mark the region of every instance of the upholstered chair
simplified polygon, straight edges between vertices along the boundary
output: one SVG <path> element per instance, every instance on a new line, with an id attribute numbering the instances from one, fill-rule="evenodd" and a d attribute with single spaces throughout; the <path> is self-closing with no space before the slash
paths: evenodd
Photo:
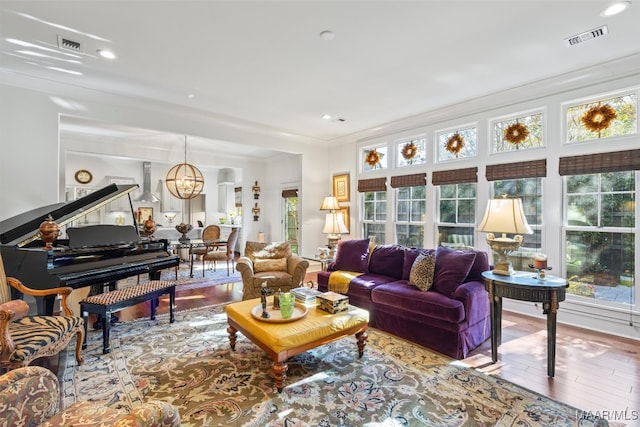
<path id="1" fill-rule="evenodd" d="M 13 277 L 6 277 L 3 261 L 0 254 L 0 371 L 8 370 L 29 365 L 34 360 L 38 358 L 55 355 L 67 347 L 72 338 L 76 336 L 76 348 L 75 355 L 78 365 L 82 364 L 82 347 L 84 336 L 84 325 L 82 317 L 73 316 L 67 305 L 67 299 L 73 289 L 66 287 L 53 288 L 46 290 L 37 290 L 29 288 Z M 61 308 L 64 312 L 60 315 L 29 315 L 29 307 L 27 303 L 20 299 L 11 300 L 10 286 L 26 295 L 38 297 L 53 295 L 61 295 Z"/>
<path id="2" fill-rule="evenodd" d="M 230 271 L 233 271 L 234 267 L 235 252 L 234 249 L 236 245 L 238 237 L 238 228 L 234 228 L 229 235 L 226 245 L 226 250 L 216 250 L 207 252 L 202 255 L 203 269 L 203 278 L 205 275 L 205 270 L 206 262 L 213 262 L 213 267 L 215 272 L 217 261 L 226 262 L 227 266 L 227 275 L 230 275 Z"/>
<path id="3" fill-rule="evenodd" d="M 280 290 L 285 292 L 299 286 L 303 281 L 310 263 L 298 255 L 292 254 L 290 242 L 263 243 L 248 241 L 246 245 L 244 256 L 239 258 L 236 268 L 241 274 L 243 283 L 243 300 L 260 297 L 262 283 L 266 282 L 268 288 L 272 291 Z"/>
<path id="4" fill-rule="evenodd" d="M 128 413 L 88 401 L 75 403 L 60 412 L 60 388 L 57 377 L 48 369 L 37 366 L 18 368 L 0 376 L 0 406 L 2 410 L 0 417 L 0 425 L 33 427 L 74 426 L 86 426 L 105 427 L 109 426 L 128 427 L 180 427 L 180 414 L 173 405 L 160 401 L 149 401 L 136 407 Z"/>

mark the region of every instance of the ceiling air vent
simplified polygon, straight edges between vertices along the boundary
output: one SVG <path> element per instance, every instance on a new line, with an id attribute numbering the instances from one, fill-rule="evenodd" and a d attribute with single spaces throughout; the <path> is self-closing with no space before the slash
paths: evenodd
<path id="1" fill-rule="evenodd" d="M 603 36 L 608 35 L 608 29 L 606 25 L 596 28 L 574 36 L 565 39 L 569 46 L 571 46 L 593 39 Z"/>
<path id="2" fill-rule="evenodd" d="M 81 47 L 81 43 L 76 41 L 71 40 L 62 36 L 58 36 L 58 47 L 62 49 L 70 50 L 76 52 L 80 52 L 82 51 Z"/>

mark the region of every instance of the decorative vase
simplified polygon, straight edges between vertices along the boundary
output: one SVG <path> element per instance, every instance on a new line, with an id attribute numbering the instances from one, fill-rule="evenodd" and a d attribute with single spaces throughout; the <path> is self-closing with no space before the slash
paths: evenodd
<path id="1" fill-rule="evenodd" d="M 40 237 L 45 244 L 44 250 L 49 250 L 53 248 L 52 243 L 59 237 L 60 233 L 59 225 L 54 221 L 51 215 L 48 215 L 47 219 L 41 223 L 39 227 L 39 231 Z"/>
<path id="2" fill-rule="evenodd" d="M 178 239 L 180 243 L 186 243 L 190 242 L 190 238 L 186 234 L 191 231 L 194 227 L 190 224 L 181 223 L 174 228 L 183 235 Z"/>

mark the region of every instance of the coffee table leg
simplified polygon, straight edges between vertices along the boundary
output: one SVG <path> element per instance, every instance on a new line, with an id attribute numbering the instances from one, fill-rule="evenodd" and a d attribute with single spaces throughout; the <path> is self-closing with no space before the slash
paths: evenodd
<path id="1" fill-rule="evenodd" d="M 276 386 L 278 393 L 282 393 L 281 392 L 284 386 L 284 382 L 286 378 L 286 373 L 288 369 L 287 363 L 279 362 L 274 362 L 272 366 L 272 370 L 274 374 L 275 378 Z"/>
<path id="2" fill-rule="evenodd" d="M 230 345 L 231 349 L 235 351 L 235 347 L 237 338 L 236 332 L 237 334 L 237 330 L 231 326 L 230 325 L 227 329 L 229 336 Z"/>
<path id="3" fill-rule="evenodd" d="M 368 334 L 366 330 L 360 332 L 356 333 L 358 352 L 359 357 L 360 359 L 363 355 L 365 346 L 366 346 L 366 342 L 368 338 Z"/>

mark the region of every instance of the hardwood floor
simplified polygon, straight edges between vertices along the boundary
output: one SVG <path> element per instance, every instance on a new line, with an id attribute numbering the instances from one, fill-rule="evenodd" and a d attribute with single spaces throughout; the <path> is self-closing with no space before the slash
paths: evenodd
<path id="1" fill-rule="evenodd" d="M 542 318 L 534 318 L 505 311 L 503 315 L 502 344 L 499 348 L 499 361 L 491 364 L 491 344 L 489 339 L 461 362 L 582 410 L 601 415 L 612 420 L 616 417 L 628 426 L 640 425 L 640 343 L 634 340 L 621 338 L 597 332 L 559 324 L 557 331 L 556 376 L 552 379 L 547 377 L 546 354 L 546 321 Z M 230 284 L 177 291 L 176 305 L 178 310 L 183 310 L 241 299 L 242 284 Z M 145 303 L 122 311 L 119 316 L 122 321 L 149 316 L 149 304 Z M 160 303 L 158 313 L 168 313 L 168 298 Z M 309 272 L 305 280 L 316 280 L 316 272 Z"/>

